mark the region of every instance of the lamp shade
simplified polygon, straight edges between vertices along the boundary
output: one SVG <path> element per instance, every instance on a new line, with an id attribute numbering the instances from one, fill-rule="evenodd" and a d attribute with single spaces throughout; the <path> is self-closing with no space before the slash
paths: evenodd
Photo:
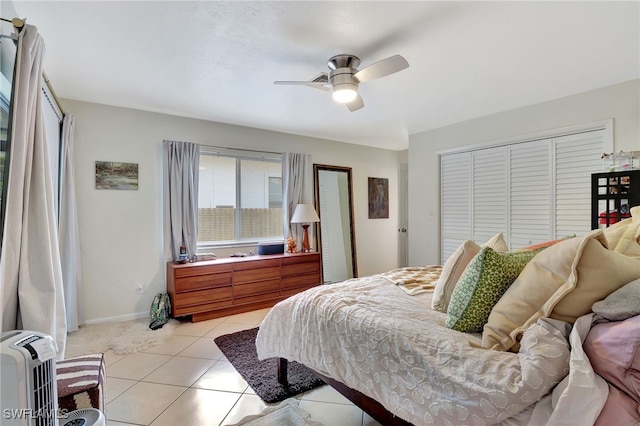
<path id="1" fill-rule="evenodd" d="M 306 223 L 319 222 L 320 220 L 314 208 L 311 204 L 298 204 L 291 219 L 291 223 Z"/>

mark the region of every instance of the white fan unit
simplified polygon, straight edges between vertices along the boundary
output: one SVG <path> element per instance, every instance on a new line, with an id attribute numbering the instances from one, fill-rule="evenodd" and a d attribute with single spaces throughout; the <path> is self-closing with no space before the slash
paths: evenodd
<path id="1" fill-rule="evenodd" d="M 29 331 L 10 331 L 0 334 L 0 345 L 1 405 L 0 424 L 4 425 L 37 426 L 53 426 L 58 425 L 58 412 L 55 355 L 55 346 L 51 337 L 45 334 Z"/>

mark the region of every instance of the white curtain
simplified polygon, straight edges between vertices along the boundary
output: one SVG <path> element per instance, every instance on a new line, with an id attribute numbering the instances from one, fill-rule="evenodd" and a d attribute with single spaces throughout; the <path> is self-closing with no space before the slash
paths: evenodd
<path id="1" fill-rule="evenodd" d="M 62 137 L 60 167 L 60 210 L 59 227 L 60 251 L 64 290 L 67 325 L 68 331 L 75 331 L 83 320 L 82 316 L 83 310 L 83 295 L 81 283 L 81 260 L 78 223 L 75 187 L 74 156 L 74 130 L 75 122 L 73 114 L 65 114 L 62 127 Z"/>
<path id="2" fill-rule="evenodd" d="M 289 223 L 297 205 L 298 204 L 313 204 L 313 168 L 311 155 L 298 153 L 283 153 L 282 158 L 283 196 L 284 226 L 284 238 L 291 237 L 297 242 L 299 250 L 301 246 L 303 231 L 299 225 Z M 311 248 L 315 248 L 315 223 L 309 229 L 309 236 Z"/>
<path id="3" fill-rule="evenodd" d="M 53 182 L 50 167 L 43 119 L 42 96 L 42 64 L 44 52 L 44 41 L 34 26 L 26 25 L 19 35 L 13 93 L 9 171 L 7 186 L 7 205 L 0 266 L 0 287 L 2 291 L 2 330 L 22 329 L 41 332 L 50 335 L 57 345 L 57 358 L 63 358 L 66 341 L 66 322 L 62 273 L 58 241 Z"/>
<path id="4" fill-rule="evenodd" d="M 199 145 L 193 143 L 163 140 L 164 159 L 163 178 L 164 182 L 163 189 L 164 221 L 165 256 L 167 261 L 178 259 L 180 246 L 185 244 L 189 257 L 197 252 L 198 192 L 199 158 Z"/>

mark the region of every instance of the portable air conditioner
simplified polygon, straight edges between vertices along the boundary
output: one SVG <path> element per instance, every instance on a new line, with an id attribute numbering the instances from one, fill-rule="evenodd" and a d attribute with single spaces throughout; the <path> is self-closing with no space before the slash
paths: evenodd
<path id="1" fill-rule="evenodd" d="M 58 426 L 58 412 L 55 355 L 55 346 L 51 337 L 45 334 L 29 331 L 8 331 L 0 334 L 0 349 L 1 405 L 0 424 L 4 425 L 37 426 Z"/>

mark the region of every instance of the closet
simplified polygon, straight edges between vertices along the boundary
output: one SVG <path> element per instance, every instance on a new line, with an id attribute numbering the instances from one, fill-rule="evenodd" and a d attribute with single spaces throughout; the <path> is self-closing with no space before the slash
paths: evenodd
<path id="1" fill-rule="evenodd" d="M 585 235 L 591 228 L 591 174 L 602 170 L 601 154 L 611 148 L 609 138 L 610 130 L 601 125 L 601 128 L 515 142 L 510 142 L 440 154 L 441 176 L 441 259 L 443 263 L 464 240 L 471 240 L 482 243 L 501 231 L 511 250 L 552 239 L 573 235 Z"/>

